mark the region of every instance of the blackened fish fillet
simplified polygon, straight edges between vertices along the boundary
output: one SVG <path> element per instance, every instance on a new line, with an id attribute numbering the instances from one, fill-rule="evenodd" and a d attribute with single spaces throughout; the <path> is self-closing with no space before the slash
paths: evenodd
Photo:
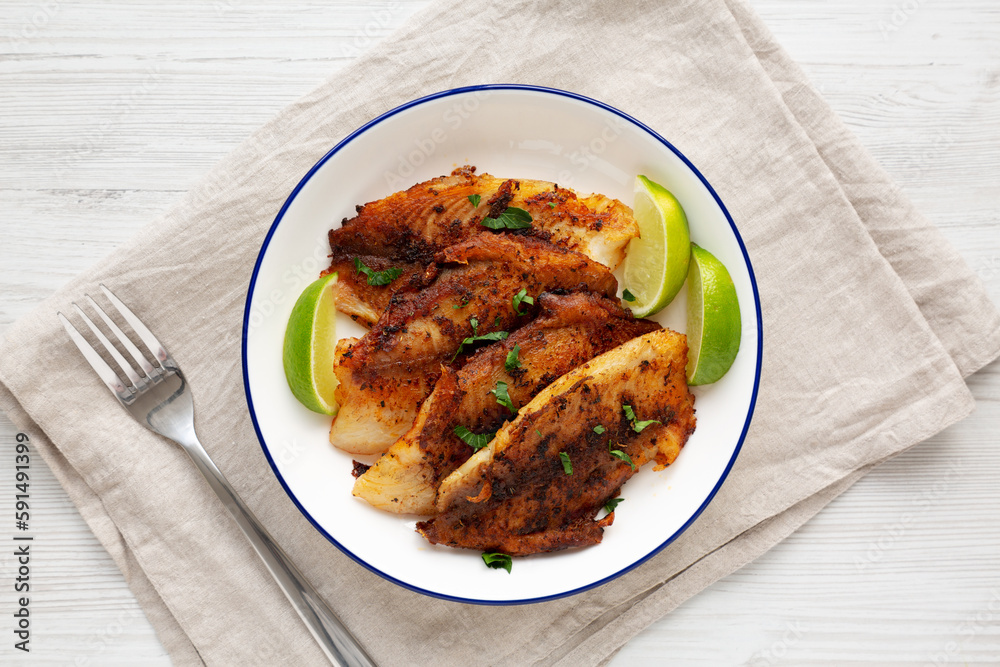
<path id="1" fill-rule="evenodd" d="M 512 299 L 522 288 L 533 297 L 552 291 L 591 291 L 613 299 L 617 291 L 617 282 L 608 269 L 581 254 L 535 238 L 493 233 L 477 235 L 440 253 L 418 283 L 413 283 L 393 296 L 384 314 L 361 340 L 340 340 L 334 371 L 340 383 L 335 395 L 340 408 L 330 431 L 331 444 L 352 453 L 371 454 L 383 452 L 411 427 L 421 402 L 428 396 L 439 376 L 441 364 L 452 361 L 466 337 L 516 330 L 532 318 L 516 314 Z"/>
<path id="2" fill-rule="evenodd" d="M 622 262 L 628 242 L 638 234 L 638 227 L 629 208 L 619 201 L 597 194 L 581 197 L 571 190 L 549 182 L 523 179 L 500 179 L 487 174 L 477 175 L 474 167 L 467 166 L 456 170 L 449 176 L 438 177 L 357 208 L 357 216 L 343 221 L 341 227 L 330 231 L 331 264 L 327 272 L 338 271 L 337 308 L 365 325 L 373 324 L 386 308 L 393 293 L 415 276 L 419 277 L 438 252 L 449 246 L 463 242 L 480 233 L 493 233 L 480 223 L 487 217 L 498 218 L 508 206 L 523 208 L 533 217 L 531 228 L 520 233 L 547 239 L 560 246 L 578 251 L 613 270 Z M 389 285 L 369 285 L 367 276 L 356 269 L 355 258 L 374 271 L 396 268 L 403 274 Z"/>
<path id="3" fill-rule="evenodd" d="M 654 459 L 660 468 L 673 462 L 695 427 L 693 400 L 684 377 L 687 354 L 686 337 L 667 328 L 638 337 L 588 362 L 555 381 L 522 408 L 517 418 L 500 430 L 494 440 L 441 482 L 438 495 L 439 516 L 417 524 L 417 530 L 433 543 L 518 555 L 524 555 L 598 543 L 611 519 L 595 520 L 596 514 L 634 472 L 634 467 L 612 451 L 623 452 L 637 468 Z M 627 404 L 634 413 L 633 420 L 622 407 Z M 651 419 L 660 423 L 640 424 Z"/>

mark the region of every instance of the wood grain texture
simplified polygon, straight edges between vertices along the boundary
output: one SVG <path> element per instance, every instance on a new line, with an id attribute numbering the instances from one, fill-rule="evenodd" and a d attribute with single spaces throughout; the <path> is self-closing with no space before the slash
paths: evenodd
<path id="1" fill-rule="evenodd" d="M 174 203 L 212 165 L 272 115 L 404 22 L 425 0 L 389 2 L 181 2 L 0 2 L 0 335 L 17 318 Z M 712 586 L 633 639 L 612 661 L 612 665 L 725 665 L 1000 664 L 1000 401 L 1000 364 L 995 363 L 969 379 L 979 407 L 973 416 L 879 468 L 762 558 Z M 754 7 L 848 125 L 964 256 L 1000 303 L 1000 7 L 993 2 L 755 0 Z M 34 665 L 168 665 L 168 659 L 119 573 L 43 463 L 32 462 L 33 533 L 37 535 L 32 566 L 32 654 L 20 657 L 11 645 L 13 558 L 0 557 L 0 663 Z M 14 427 L 0 414 L 0 480 L 12 480 Z M 13 530 L 3 522 L 0 538 L 9 541 Z"/>

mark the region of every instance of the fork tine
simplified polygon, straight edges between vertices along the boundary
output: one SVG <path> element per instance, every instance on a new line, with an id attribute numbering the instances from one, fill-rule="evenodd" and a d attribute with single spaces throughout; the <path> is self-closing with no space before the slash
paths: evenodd
<path id="1" fill-rule="evenodd" d="M 68 334 L 89 364 L 114 394 L 119 395 L 127 391 L 124 384 L 115 372 L 90 345 L 79 332 L 61 312 L 56 313 Z"/>
<path id="2" fill-rule="evenodd" d="M 143 371 L 147 377 L 151 377 L 154 369 L 144 355 L 125 333 L 124 333 L 106 313 L 89 295 L 84 295 L 91 306 L 99 315 L 105 323 L 126 349 Z"/>
<path id="3" fill-rule="evenodd" d="M 122 316 L 139 336 L 160 364 L 162 367 L 164 362 L 169 356 L 165 348 L 135 314 L 116 296 L 102 283 L 100 287 L 104 293 Z"/>
<path id="4" fill-rule="evenodd" d="M 77 313 L 84 321 L 119 366 L 125 373 L 134 386 L 138 387 L 141 379 L 130 364 L 121 354 L 103 333 L 77 304 L 73 302 L 73 306 Z"/>

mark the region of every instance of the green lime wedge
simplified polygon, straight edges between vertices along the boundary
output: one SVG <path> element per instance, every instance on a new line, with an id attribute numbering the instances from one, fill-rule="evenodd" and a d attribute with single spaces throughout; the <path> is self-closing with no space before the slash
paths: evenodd
<path id="1" fill-rule="evenodd" d="M 313 282 L 301 293 L 292 310 L 286 330 L 283 348 L 283 361 L 286 378 L 293 395 L 305 406 L 311 410 L 322 414 L 333 415 L 337 413 L 338 407 L 333 395 L 338 383 L 333 371 L 336 338 L 335 331 L 335 302 L 333 286 L 337 279 L 337 273 L 331 273 Z"/>
<path id="2" fill-rule="evenodd" d="M 687 218 L 679 202 L 667 189 L 639 174 L 636 179 L 633 212 L 640 231 L 640 237 L 630 240 L 624 265 L 623 283 L 634 298 L 629 305 L 636 317 L 644 317 L 657 312 L 669 304 L 681 288 L 687 275 L 690 255 L 690 238 Z"/>
<path id="3" fill-rule="evenodd" d="M 701 385 L 713 383 L 722 378 L 732 365 L 739 351 L 741 336 L 741 317 L 735 286 L 726 267 L 710 253 L 696 245 L 691 243 L 691 260 L 688 278 L 687 317 L 688 361 L 686 371 L 689 385 Z"/>

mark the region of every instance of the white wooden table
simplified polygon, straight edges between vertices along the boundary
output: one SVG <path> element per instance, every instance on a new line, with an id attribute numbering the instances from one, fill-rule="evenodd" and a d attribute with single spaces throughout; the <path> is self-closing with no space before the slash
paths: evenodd
<path id="1" fill-rule="evenodd" d="M 0 0 L 0 335 L 19 317 L 177 200 L 210 166 L 274 113 L 400 25 L 424 0 L 364 3 L 217 0 L 203 3 L 27 1 Z M 1000 664 L 1000 365 L 995 363 L 969 380 L 979 405 L 975 415 L 873 472 L 785 542 L 751 565 L 712 586 L 630 642 L 613 660 L 614 665 L 927 664 Z M 864 143 L 960 251 L 1000 303 L 1000 11 L 994 1 L 754 0 L 758 12 Z M 37 542 L 32 571 L 32 653 L 27 657 L 12 649 L 13 562 L 6 546 L 0 560 L 0 664 L 63 665 L 167 665 L 169 660 L 119 573 L 44 465 L 35 463 L 32 491 Z M 0 414 L 0 480 L 12 480 L 14 427 Z M 1 526 L 0 542 L 11 545 L 11 527 Z"/>

